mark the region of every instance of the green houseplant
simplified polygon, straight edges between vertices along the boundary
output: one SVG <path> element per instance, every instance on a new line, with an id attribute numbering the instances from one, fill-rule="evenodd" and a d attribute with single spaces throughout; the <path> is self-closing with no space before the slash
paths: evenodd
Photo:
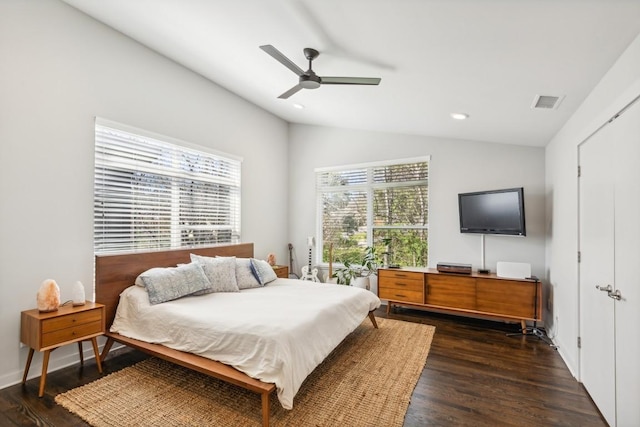
<path id="1" fill-rule="evenodd" d="M 362 278 L 366 279 L 365 284 L 366 289 L 369 289 L 369 276 L 377 273 L 377 265 L 375 249 L 374 247 L 369 246 L 365 248 L 364 256 L 358 263 L 346 261 L 343 262 L 343 267 L 337 268 L 332 277 L 337 279 L 337 284 L 350 285 L 355 284 L 356 280 Z"/>

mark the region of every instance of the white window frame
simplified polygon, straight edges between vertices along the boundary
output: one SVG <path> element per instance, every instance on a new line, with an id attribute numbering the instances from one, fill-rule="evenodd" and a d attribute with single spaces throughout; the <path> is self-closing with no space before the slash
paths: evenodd
<path id="1" fill-rule="evenodd" d="M 338 172 L 356 169 L 367 169 L 367 178 L 366 183 L 347 186 L 316 188 L 316 223 L 315 238 L 316 242 L 315 261 L 315 265 L 322 267 L 327 267 L 328 263 L 322 261 L 322 257 L 324 248 L 323 234 L 323 202 L 322 198 L 323 192 L 334 190 L 337 191 L 365 191 L 367 196 L 367 246 L 373 246 L 373 229 L 423 229 L 428 231 L 429 224 L 422 226 L 373 226 L 373 193 L 375 189 L 406 186 L 411 186 L 415 185 L 415 181 L 409 182 L 387 183 L 373 183 L 373 169 L 377 167 L 426 162 L 430 165 L 431 155 L 417 157 L 398 159 L 375 162 L 362 163 L 328 167 L 322 167 L 314 169 L 316 184 L 318 174 L 326 172 Z M 339 267 L 343 264 L 334 261 L 334 265 Z M 425 183 L 429 187 L 428 178 Z"/>
<path id="2" fill-rule="evenodd" d="M 231 228 L 231 243 L 240 243 L 241 223 L 241 170 L 242 158 L 237 156 L 187 142 L 102 118 L 95 117 L 95 132 L 97 136 L 99 130 L 112 130 L 119 133 L 127 134 L 145 142 L 174 151 L 177 155 L 185 154 L 202 156 L 210 161 L 219 161 L 231 168 L 226 177 L 212 175 L 205 178 L 208 182 L 225 185 L 232 188 L 232 195 L 228 204 L 220 206 L 230 211 L 229 224 L 225 224 L 224 229 Z M 181 232 L 178 217 L 180 211 L 179 192 L 177 181 L 171 180 L 171 199 L 170 246 L 165 246 L 135 249 L 134 238 L 131 239 L 131 247 L 123 249 L 98 248 L 98 236 L 97 219 L 100 211 L 94 208 L 94 252 L 98 254 L 132 252 L 158 249 L 203 246 L 208 246 L 213 243 L 204 243 L 200 245 L 188 245 L 182 243 Z M 146 169 L 146 165 L 134 164 L 135 160 L 131 159 L 133 170 L 179 179 L 193 179 L 201 182 L 202 176 L 194 178 L 188 176 L 186 171 L 170 168 L 166 171 L 160 172 L 156 169 Z M 94 183 L 94 205 L 97 201 L 99 168 L 108 167 L 110 162 L 109 158 L 98 152 L 96 140 L 94 172 L 96 179 Z M 126 167 L 114 166 L 113 170 L 127 170 Z M 173 157 L 173 165 L 178 166 L 177 157 Z M 194 225 L 194 229 L 199 227 Z"/>

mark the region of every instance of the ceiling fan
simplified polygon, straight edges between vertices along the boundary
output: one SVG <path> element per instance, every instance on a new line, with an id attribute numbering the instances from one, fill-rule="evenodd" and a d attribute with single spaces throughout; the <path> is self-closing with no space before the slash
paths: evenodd
<path id="1" fill-rule="evenodd" d="M 331 84 L 356 85 L 379 85 L 381 78 L 350 77 L 322 77 L 317 75 L 312 69 L 312 61 L 320 55 L 317 50 L 310 48 L 303 49 L 304 54 L 309 63 L 309 69 L 305 72 L 272 45 L 264 45 L 259 47 L 268 54 L 291 70 L 299 77 L 299 83 L 279 96 L 280 99 L 286 99 L 302 89 L 317 89 L 320 85 Z"/>

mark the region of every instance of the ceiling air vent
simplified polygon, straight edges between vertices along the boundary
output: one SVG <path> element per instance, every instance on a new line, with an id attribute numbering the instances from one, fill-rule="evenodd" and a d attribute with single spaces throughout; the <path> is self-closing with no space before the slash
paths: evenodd
<path id="1" fill-rule="evenodd" d="M 530 108 L 537 109 L 557 109 L 565 96 L 554 96 L 540 95 L 536 95 Z"/>

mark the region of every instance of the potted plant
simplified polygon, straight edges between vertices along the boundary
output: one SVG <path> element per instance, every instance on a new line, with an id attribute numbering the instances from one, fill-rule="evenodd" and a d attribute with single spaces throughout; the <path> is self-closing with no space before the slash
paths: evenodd
<path id="1" fill-rule="evenodd" d="M 377 272 L 377 264 L 375 251 L 374 247 L 369 246 L 365 248 L 365 252 L 363 257 L 358 263 L 345 261 L 343 263 L 343 267 L 337 268 L 332 277 L 337 278 L 337 283 L 345 285 L 354 285 L 365 288 L 369 290 L 370 286 L 369 276 Z"/>

